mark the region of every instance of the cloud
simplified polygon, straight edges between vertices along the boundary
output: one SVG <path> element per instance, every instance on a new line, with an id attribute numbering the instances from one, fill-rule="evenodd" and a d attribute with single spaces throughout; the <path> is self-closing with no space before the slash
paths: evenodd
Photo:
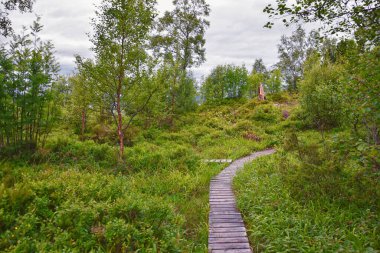
<path id="1" fill-rule="evenodd" d="M 228 0 L 207 0 L 211 8 L 211 13 L 209 18 L 211 25 L 206 34 L 206 56 L 207 60 L 202 66 L 193 69 L 194 76 L 199 78 L 203 75 L 207 75 L 212 68 L 220 64 L 232 63 L 237 65 L 246 64 L 248 70 L 256 58 L 263 58 L 265 64 L 269 66 L 277 63 L 277 44 L 282 34 L 289 34 L 292 29 L 287 29 L 282 26 L 277 26 L 272 29 L 266 29 L 262 27 L 269 19 L 262 11 L 266 5 L 274 0 L 259 1 L 245 0 L 234 1 Z M 92 57 L 90 49 L 91 45 L 86 34 L 91 32 L 90 19 L 95 16 L 95 5 L 99 4 L 100 0 L 37 0 L 34 9 L 35 13 L 42 16 L 42 23 L 44 27 L 41 37 L 47 40 L 51 40 L 55 46 L 57 53 L 57 58 L 61 65 L 61 72 L 65 74 L 72 72 L 75 66 L 74 61 L 74 55 L 79 54 L 85 57 Z M 11 16 L 17 31 L 24 25 L 28 26 L 35 18 L 35 14 L 21 14 L 15 13 Z M 157 8 L 161 13 L 172 8 L 171 0 L 159 0 Z"/>
<path id="2" fill-rule="evenodd" d="M 256 58 L 263 58 L 264 63 L 269 66 L 277 63 L 277 45 L 282 34 L 290 34 L 292 30 L 281 26 L 276 26 L 272 29 L 262 28 L 269 19 L 262 11 L 270 1 L 261 1 L 241 0 L 237 1 L 223 0 L 210 0 L 211 12 L 210 19 L 211 25 L 206 35 L 207 61 L 203 66 L 194 69 L 194 75 L 198 77 L 203 75 L 207 75 L 212 68 L 220 64 L 230 63 L 238 65 L 245 64 L 249 71 Z"/>

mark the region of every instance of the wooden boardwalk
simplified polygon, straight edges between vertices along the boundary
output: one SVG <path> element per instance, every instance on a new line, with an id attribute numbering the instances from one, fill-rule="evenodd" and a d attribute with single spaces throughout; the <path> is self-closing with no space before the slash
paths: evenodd
<path id="1" fill-rule="evenodd" d="M 267 155 L 274 153 L 274 150 L 266 150 L 258 152 L 237 160 L 233 162 L 218 175 L 211 180 L 209 202 L 210 200 L 209 228 L 208 251 L 214 253 L 252 253 L 247 236 L 245 227 L 240 212 L 237 210 L 235 198 L 232 188 L 232 180 L 238 170 L 242 168 L 244 164 L 260 156 Z"/>

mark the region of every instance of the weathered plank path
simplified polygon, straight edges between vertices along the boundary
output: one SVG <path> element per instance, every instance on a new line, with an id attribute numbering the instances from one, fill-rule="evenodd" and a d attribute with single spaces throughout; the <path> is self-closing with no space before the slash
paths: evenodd
<path id="1" fill-rule="evenodd" d="M 260 156 L 272 154 L 276 151 L 272 149 L 254 153 L 246 157 L 236 160 L 233 162 L 219 174 L 211 180 L 209 202 L 210 200 L 209 228 L 208 251 L 214 253 L 252 253 L 247 236 L 245 227 L 240 212 L 237 210 L 235 198 L 232 188 L 232 180 L 238 170 L 242 168 L 244 164 Z"/>

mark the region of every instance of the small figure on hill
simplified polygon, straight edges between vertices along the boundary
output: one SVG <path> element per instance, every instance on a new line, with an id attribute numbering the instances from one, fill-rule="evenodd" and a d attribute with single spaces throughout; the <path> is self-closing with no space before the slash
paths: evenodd
<path id="1" fill-rule="evenodd" d="M 264 84 L 260 83 L 259 90 L 258 95 L 259 93 L 259 100 L 264 100 L 266 99 L 263 85 Z"/>

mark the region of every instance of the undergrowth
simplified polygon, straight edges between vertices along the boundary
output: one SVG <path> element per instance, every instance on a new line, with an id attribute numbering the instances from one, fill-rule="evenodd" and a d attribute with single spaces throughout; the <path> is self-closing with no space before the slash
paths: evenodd
<path id="1" fill-rule="evenodd" d="M 238 204 L 246 222 L 250 241 L 256 252 L 378 252 L 380 248 L 380 224 L 379 220 L 380 200 L 379 174 L 368 171 L 365 166 L 349 155 L 343 156 L 330 141 L 335 133 L 329 133 L 328 137 L 322 138 L 318 132 L 314 131 L 298 132 L 291 131 L 285 135 L 283 147 L 274 155 L 257 159 L 238 174 L 234 181 L 234 186 L 237 192 Z"/>
<path id="2" fill-rule="evenodd" d="M 175 123 L 172 129 L 164 129 L 153 127 L 146 129 L 137 129 L 133 135 L 129 136 L 129 145 L 125 150 L 124 164 L 117 161 L 117 147 L 115 143 L 105 141 L 114 139 L 105 132 L 87 140 L 80 140 L 77 136 L 61 131 L 54 133 L 47 141 L 45 146 L 32 153 L 15 152 L 11 150 L 1 150 L 0 183 L 0 251 L 8 252 L 207 252 L 208 218 L 208 200 L 209 182 L 225 165 L 204 163 L 201 159 L 234 159 L 277 144 L 282 130 L 288 128 L 289 122 L 281 115 L 281 109 L 266 102 L 253 101 L 231 101 L 223 105 L 202 105 L 197 112 L 187 114 L 175 119 Z"/>

